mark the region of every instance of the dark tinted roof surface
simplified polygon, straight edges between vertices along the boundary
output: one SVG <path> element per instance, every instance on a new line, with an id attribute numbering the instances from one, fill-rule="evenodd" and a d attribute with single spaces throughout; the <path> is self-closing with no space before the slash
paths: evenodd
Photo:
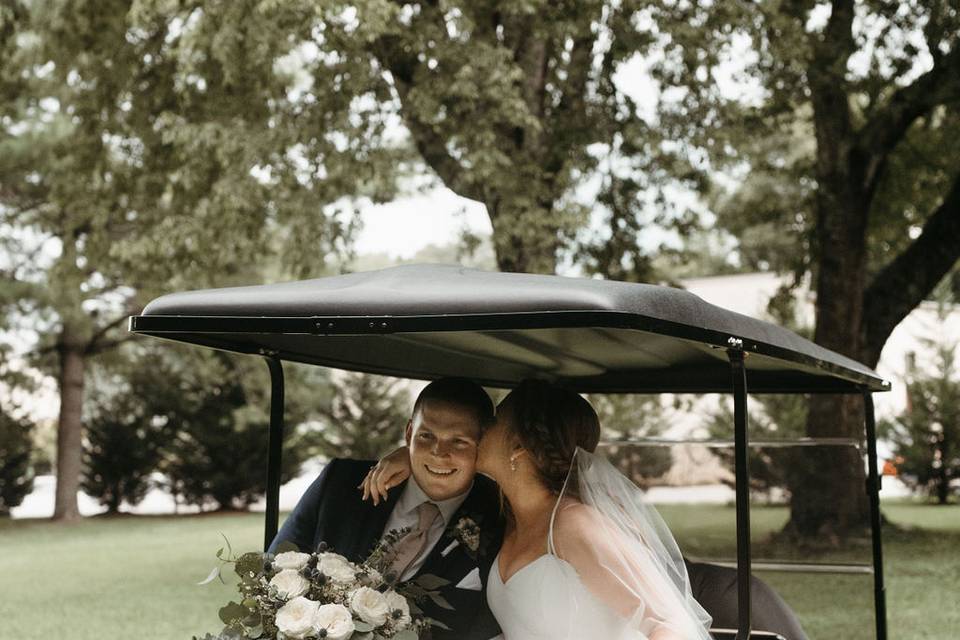
<path id="1" fill-rule="evenodd" d="M 243 353 L 260 353 L 290 360 L 354 370 L 425 379 L 448 375 L 465 375 L 494 386 L 510 386 L 528 375 L 550 377 L 583 391 L 729 391 L 732 382 L 725 349 L 739 339 L 746 354 L 748 387 L 751 391 L 794 392 L 885 390 L 890 386 L 867 366 L 808 341 L 787 329 L 707 303 L 688 291 L 671 287 L 554 276 L 489 272 L 448 265 L 411 265 L 289 283 L 182 292 L 158 297 L 131 321 L 131 331 Z"/>

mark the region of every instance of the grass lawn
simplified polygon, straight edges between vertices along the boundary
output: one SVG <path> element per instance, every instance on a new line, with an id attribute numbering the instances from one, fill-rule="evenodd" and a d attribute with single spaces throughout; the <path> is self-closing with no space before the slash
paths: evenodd
<path id="1" fill-rule="evenodd" d="M 256 514 L 227 515 L 97 517 L 64 527 L 37 520 L 0 521 L 0 640 L 52 639 L 89 640 L 135 638 L 139 640 L 186 639 L 218 628 L 217 609 L 235 595 L 234 587 L 215 583 L 202 587 L 196 585 L 216 563 L 214 554 L 223 543 L 220 532 L 227 536 L 235 550 L 255 550 L 262 542 L 262 515 Z M 884 513 L 895 524 L 913 527 L 884 534 L 890 637 L 902 640 L 955 638 L 960 622 L 960 506 L 939 507 L 907 503 L 884 504 Z M 812 640 L 853 640 L 872 637 L 872 579 L 868 576 L 846 576 L 763 573 L 798 613 Z M 660 508 L 687 554 L 706 557 L 732 557 L 733 511 L 729 507 L 685 505 Z M 757 558 L 793 559 L 869 560 L 869 547 L 865 545 L 843 553 L 817 554 L 786 549 L 766 542 L 767 535 L 785 521 L 786 511 L 782 508 L 755 508 L 752 513 Z"/>

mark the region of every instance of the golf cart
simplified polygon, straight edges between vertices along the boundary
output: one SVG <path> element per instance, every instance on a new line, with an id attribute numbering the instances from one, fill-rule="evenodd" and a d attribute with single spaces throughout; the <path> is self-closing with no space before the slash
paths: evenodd
<path id="1" fill-rule="evenodd" d="M 727 444 L 733 449 L 736 505 L 736 564 L 730 570 L 737 600 L 728 606 L 735 628 L 714 630 L 716 639 L 777 638 L 775 634 L 753 631 L 751 600 L 756 597 L 751 558 L 747 394 L 857 393 L 863 397 L 869 502 L 871 507 L 872 561 L 865 566 L 797 564 L 767 567 L 772 570 L 872 573 L 876 639 L 886 640 L 886 627 L 873 392 L 889 390 L 890 385 L 867 366 L 815 344 L 782 327 L 708 304 L 692 293 L 672 287 L 553 276 L 489 272 L 444 265 L 412 265 L 297 282 L 174 293 L 152 301 L 139 316 L 130 317 L 130 332 L 265 358 L 271 374 L 272 386 L 264 545 L 265 550 L 277 533 L 284 393 L 283 361 L 416 379 L 464 375 L 486 386 L 508 388 L 527 377 L 545 377 L 581 393 L 730 393 L 734 401 L 734 439 Z M 802 439 L 779 445 L 862 447 L 860 439 Z"/>

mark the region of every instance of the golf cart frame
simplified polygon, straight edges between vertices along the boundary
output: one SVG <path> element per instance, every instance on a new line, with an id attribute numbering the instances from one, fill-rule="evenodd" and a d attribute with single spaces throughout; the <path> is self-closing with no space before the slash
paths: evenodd
<path id="1" fill-rule="evenodd" d="M 416 379 L 461 375 L 493 387 L 509 388 L 525 377 L 545 377 L 581 393 L 732 393 L 734 401 L 734 441 L 738 601 L 736 638 L 761 637 L 751 633 L 751 571 L 747 393 L 807 394 L 812 393 L 858 394 L 863 398 L 872 543 L 872 566 L 877 640 L 887 637 L 873 392 L 890 390 L 890 384 L 867 366 L 813 343 L 784 328 L 706 303 L 687 291 L 671 287 L 552 276 L 487 272 L 446 265 L 412 265 L 291 283 L 185 292 L 161 296 L 128 322 L 130 332 L 265 358 L 272 379 L 264 545 L 266 550 L 278 530 L 281 455 L 284 430 L 284 383 L 283 360 Z M 801 439 L 779 442 L 795 445 L 839 445 L 861 447 L 860 439 Z"/>

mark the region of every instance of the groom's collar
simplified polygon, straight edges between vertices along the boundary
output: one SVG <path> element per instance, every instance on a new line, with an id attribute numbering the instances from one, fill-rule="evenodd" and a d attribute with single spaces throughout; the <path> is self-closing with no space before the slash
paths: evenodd
<path id="1" fill-rule="evenodd" d="M 473 483 L 460 495 L 441 501 L 432 500 L 421 488 L 412 475 L 411 475 L 406 483 L 395 507 L 396 512 L 403 514 L 416 510 L 423 502 L 432 502 L 437 505 L 443 519 L 444 527 L 448 526 L 454 515 L 470 494 L 473 487 Z"/>

